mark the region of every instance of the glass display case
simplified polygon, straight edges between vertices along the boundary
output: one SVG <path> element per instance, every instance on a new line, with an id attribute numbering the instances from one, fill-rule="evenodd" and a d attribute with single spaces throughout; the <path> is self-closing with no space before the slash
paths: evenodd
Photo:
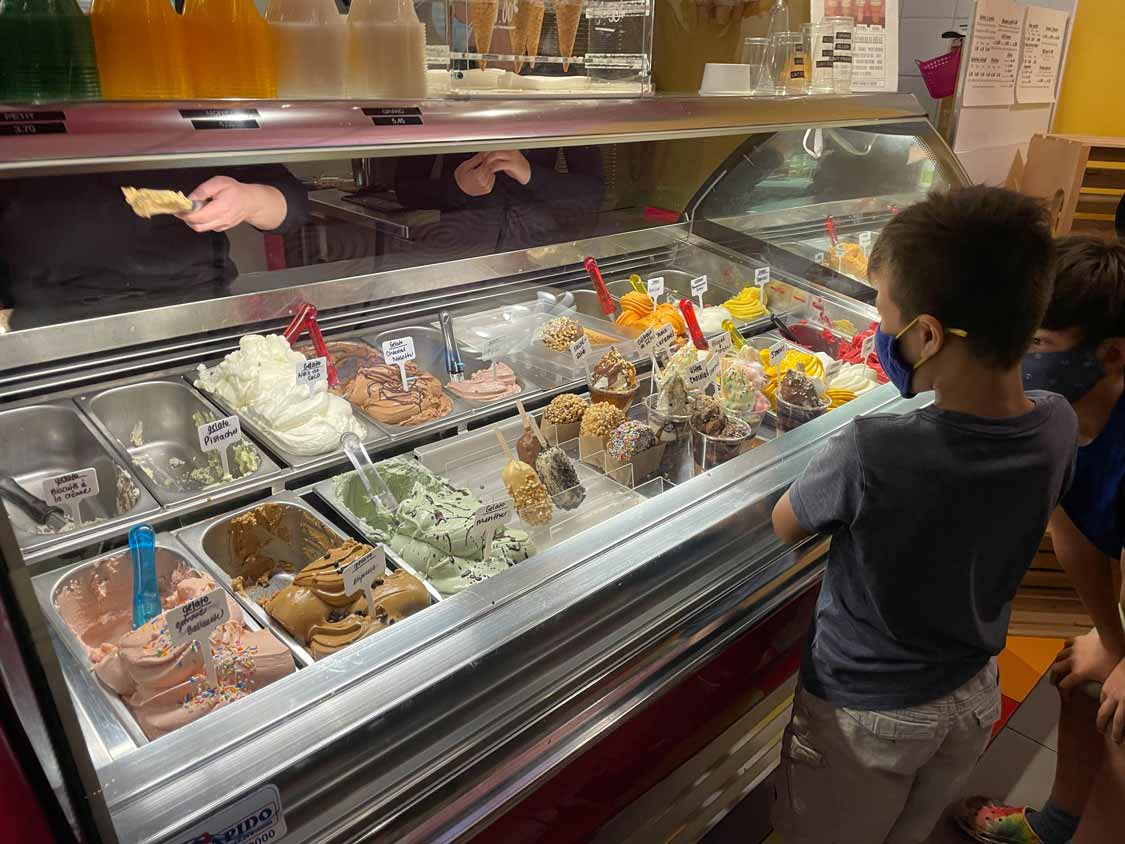
<path id="1" fill-rule="evenodd" d="M 773 765 L 810 598 L 823 566 L 822 540 L 787 549 L 773 537 L 768 512 L 818 443 L 858 414 L 904 407 L 870 356 L 874 296 L 850 251 L 828 260 L 822 236 L 855 243 L 930 188 L 964 183 L 964 174 L 910 96 L 791 100 L 659 98 L 474 102 L 95 104 L 1 111 L 0 168 L 0 450 L 4 683 L 31 755 L 20 761 L 46 812 L 89 840 L 129 842 L 262 841 L 513 841 L 535 841 L 544 806 L 599 783 L 603 811 L 573 816 L 573 841 L 589 840 L 672 763 L 692 759 L 737 728 L 753 733 L 754 762 L 724 787 L 732 800 Z M 645 713 L 677 737 L 677 751 L 646 767 Z M 607 783 L 604 743 L 633 730 L 629 763 Z M 728 691 L 699 708 L 694 678 L 710 672 Z M 698 713 L 667 729 L 669 707 Z"/>

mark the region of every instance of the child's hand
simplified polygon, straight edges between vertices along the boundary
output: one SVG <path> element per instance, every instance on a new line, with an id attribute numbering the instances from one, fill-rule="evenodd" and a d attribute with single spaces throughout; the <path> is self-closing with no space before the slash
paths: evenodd
<path id="1" fill-rule="evenodd" d="M 1051 678 L 1064 698 L 1068 698 L 1072 690 L 1087 682 L 1104 683 L 1123 658 L 1105 648 L 1097 631 L 1093 631 L 1073 639 L 1068 639 L 1063 649 L 1057 656 L 1051 668 Z"/>
<path id="2" fill-rule="evenodd" d="M 1097 726 L 1100 731 L 1112 738 L 1114 742 L 1121 744 L 1125 738 L 1125 660 L 1121 660 L 1103 684 L 1100 706 L 1097 717 Z"/>

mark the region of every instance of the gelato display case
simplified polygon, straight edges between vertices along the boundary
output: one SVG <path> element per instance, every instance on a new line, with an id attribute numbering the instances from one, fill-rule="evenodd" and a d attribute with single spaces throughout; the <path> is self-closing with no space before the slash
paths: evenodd
<path id="1" fill-rule="evenodd" d="M 708 794 L 714 822 L 774 769 L 827 544 L 818 538 L 787 548 L 772 535 L 770 509 L 823 440 L 859 414 L 905 410 L 872 354 L 876 294 L 859 266 L 883 222 L 929 190 L 966 183 L 964 172 L 909 95 L 793 99 L 669 97 L 368 103 L 67 104 L 23 111 L 0 107 L 0 125 L 32 128 L 0 135 L 0 610 L 5 732 L 57 838 L 137 844 L 238 842 L 698 841 L 708 825 L 685 821 Z M 120 192 L 135 187 L 170 213 L 138 217 Z M 593 33 L 572 58 L 593 68 Z M 591 22 L 606 4 L 575 4 Z M 477 61 L 511 55 L 482 46 Z"/>

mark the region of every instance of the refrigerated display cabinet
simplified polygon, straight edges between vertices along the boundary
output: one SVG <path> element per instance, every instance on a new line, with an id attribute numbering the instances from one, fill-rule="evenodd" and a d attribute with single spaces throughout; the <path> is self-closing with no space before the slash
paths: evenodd
<path id="1" fill-rule="evenodd" d="M 392 842 L 694 840 L 773 769 L 826 546 L 821 538 L 784 548 L 771 533 L 769 510 L 821 441 L 858 414 L 907 407 L 885 384 L 786 434 L 769 413 L 752 448 L 716 467 L 642 479 L 578 457 L 587 499 L 544 527 L 510 522 L 535 540 L 531 557 L 465 589 L 429 588 L 424 609 L 319 660 L 244 592 L 235 594 L 229 524 L 263 504 L 311 537 L 372 538 L 372 527 L 346 505 L 335 479 L 351 469 L 340 448 L 302 455 L 273 436 L 261 418 L 196 385 L 196 369 L 234 351 L 243 335 L 279 333 L 304 304 L 315 305 L 326 340 L 372 343 L 412 336 L 418 364 L 449 390 L 440 314 L 448 310 L 468 374 L 489 365 L 497 324 L 531 327 L 562 314 L 615 342 L 647 379 L 648 358 L 617 318 L 632 275 L 665 278 L 666 296 L 691 298 L 691 279 L 709 277 L 702 304 L 716 306 L 761 278 L 773 318 L 844 343 L 875 321 L 874 289 L 817 258 L 824 238 L 872 230 L 929 189 L 965 183 L 965 175 L 911 96 L 879 95 L 786 100 L 678 97 L 539 102 L 97 104 L 1 110 L 0 161 L 0 221 L 58 213 L 51 237 L 112 264 L 82 230 L 105 209 L 83 206 L 92 185 L 161 187 L 178 172 L 283 165 L 308 193 L 301 225 L 265 234 L 242 227 L 229 233 L 231 261 L 241 270 L 219 289 L 128 298 L 50 294 L 12 301 L 21 270 L 10 253 L 0 279 L 13 330 L 0 335 L 0 471 L 40 497 L 60 474 L 92 469 L 100 490 L 62 533 L 42 526 L 7 500 L 1 514 L 4 677 L 12 746 L 46 816 L 83 839 L 148 844 L 194 841 Z M 295 662 L 289 675 L 164 734 L 141 721 L 92 670 L 85 643 L 58 612 L 58 597 L 113 570 L 129 578 L 128 530 L 141 522 L 156 530 L 158 571 L 184 563 L 229 588 L 249 627 L 274 631 Z M 504 351 L 522 392 L 476 403 L 452 395 L 447 413 L 410 426 L 356 410 L 357 432 L 375 461 L 398 457 L 468 490 L 480 503 L 502 499 L 503 446 L 521 435 L 517 398 L 536 416 L 554 395 L 586 391 L 585 368 L 533 341 Z M 260 459 L 232 481 L 170 491 L 163 474 L 199 456 L 195 427 L 228 414 L 241 417 L 243 441 Z M 553 192 L 512 193 L 480 215 L 457 192 L 453 165 L 477 153 L 518 148 Z M 739 334 L 752 349 L 781 348 L 771 315 L 737 319 Z M 604 311 L 582 263 L 590 255 L 599 262 L 612 301 Z M 423 199 L 411 198 L 406 173 L 421 173 Z M 411 568 L 392 548 L 387 565 Z"/>

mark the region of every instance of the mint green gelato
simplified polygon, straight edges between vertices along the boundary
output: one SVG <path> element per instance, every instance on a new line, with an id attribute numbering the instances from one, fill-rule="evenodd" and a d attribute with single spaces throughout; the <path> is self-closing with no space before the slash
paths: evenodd
<path id="1" fill-rule="evenodd" d="M 510 528 L 498 533 L 488 549 L 484 547 L 483 537 L 473 531 L 474 516 L 482 503 L 468 491 L 452 485 L 411 458 L 397 457 L 376 464 L 376 469 L 400 505 L 393 513 L 371 500 L 357 474 L 350 472 L 335 478 L 336 500 L 363 523 L 369 539 L 386 544 L 444 596 L 449 596 L 502 571 L 536 553 L 533 543 L 524 531 Z"/>

